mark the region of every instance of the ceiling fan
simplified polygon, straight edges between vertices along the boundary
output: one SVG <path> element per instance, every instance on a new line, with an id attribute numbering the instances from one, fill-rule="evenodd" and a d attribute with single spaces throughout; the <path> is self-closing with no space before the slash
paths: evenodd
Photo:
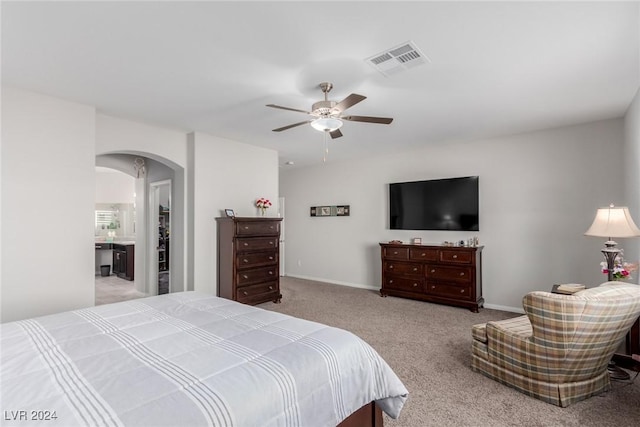
<path id="1" fill-rule="evenodd" d="M 314 129 L 325 132 L 328 132 L 333 139 L 343 136 L 340 130 L 344 120 L 350 121 L 385 124 L 390 124 L 394 118 L 373 117 L 367 116 L 343 115 L 344 111 L 367 98 L 362 95 L 352 93 L 340 102 L 332 101 L 328 100 L 328 94 L 333 87 L 333 83 L 323 82 L 318 85 L 324 94 L 324 100 L 313 104 L 310 111 L 308 111 L 271 104 L 265 105 L 269 107 L 287 110 L 304 113 L 314 118 L 272 130 L 275 132 L 279 132 L 309 123 Z"/>

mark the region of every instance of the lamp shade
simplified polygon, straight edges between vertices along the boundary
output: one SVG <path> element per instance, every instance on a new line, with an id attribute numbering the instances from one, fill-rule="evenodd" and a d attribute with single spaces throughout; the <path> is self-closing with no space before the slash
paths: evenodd
<path id="1" fill-rule="evenodd" d="M 584 234 L 590 236 L 616 238 L 635 237 L 640 236 L 640 231 L 634 222 L 627 207 L 614 207 L 612 204 L 610 207 L 600 208 L 597 210 L 595 218 L 591 226 Z"/>
<path id="2" fill-rule="evenodd" d="M 335 130 L 340 128 L 343 124 L 343 123 L 340 119 L 332 117 L 323 117 L 316 119 L 311 122 L 311 126 L 315 129 L 321 131 L 327 131 L 331 132 Z"/>

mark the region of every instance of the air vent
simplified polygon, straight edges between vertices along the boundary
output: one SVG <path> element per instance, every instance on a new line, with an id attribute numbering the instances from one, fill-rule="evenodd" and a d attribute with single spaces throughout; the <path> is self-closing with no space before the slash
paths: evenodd
<path id="1" fill-rule="evenodd" d="M 413 67 L 430 62 L 429 58 L 421 52 L 413 42 L 409 41 L 365 59 L 369 64 L 384 75 L 388 77 Z"/>

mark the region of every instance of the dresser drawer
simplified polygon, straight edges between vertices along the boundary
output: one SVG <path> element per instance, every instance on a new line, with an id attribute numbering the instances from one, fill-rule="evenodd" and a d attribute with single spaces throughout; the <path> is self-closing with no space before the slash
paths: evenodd
<path id="1" fill-rule="evenodd" d="M 461 285 L 459 286 L 451 284 L 447 284 L 429 283 L 427 286 L 427 293 L 434 296 L 438 296 L 442 297 L 458 299 L 470 300 L 472 299 L 471 290 L 471 286 L 465 286 Z"/>
<path id="2" fill-rule="evenodd" d="M 409 260 L 409 248 L 399 247 L 384 247 L 383 250 L 383 258 L 392 259 L 405 260 Z"/>
<path id="3" fill-rule="evenodd" d="M 236 264 L 238 269 L 254 268 L 257 267 L 270 265 L 277 264 L 278 260 L 278 251 L 264 251 L 262 252 L 240 252 L 236 254 Z"/>
<path id="4" fill-rule="evenodd" d="M 472 252 L 456 250 L 440 250 L 440 261 L 448 263 L 471 264 L 473 260 L 473 254 Z"/>
<path id="5" fill-rule="evenodd" d="M 391 273 L 409 275 L 421 277 L 424 271 L 422 264 L 388 260 L 383 262 L 383 271 L 387 273 Z"/>
<path id="6" fill-rule="evenodd" d="M 239 236 L 250 235 L 254 236 L 265 235 L 279 235 L 280 231 L 280 221 L 243 221 L 236 223 L 236 234 Z"/>
<path id="7" fill-rule="evenodd" d="M 258 301 L 265 301 L 270 299 L 270 293 L 274 299 L 279 293 L 279 289 L 278 282 L 273 281 L 273 282 L 264 283 L 238 288 L 236 294 L 236 300 L 243 303 L 254 303 Z"/>
<path id="8" fill-rule="evenodd" d="M 238 287 L 246 286 L 252 284 L 275 280 L 278 279 L 278 268 L 276 264 L 275 266 L 259 268 L 255 269 L 243 270 L 237 272 L 236 277 L 236 282 Z"/>
<path id="9" fill-rule="evenodd" d="M 383 287 L 385 288 L 411 292 L 417 292 L 421 293 L 424 292 L 424 280 L 419 278 L 412 279 L 404 277 L 398 276 L 389 275 L 385 275 L 383 279 Z"/>
<path id="10" fill-rule="evenodd" d="M 460 283 L 471 283 L 473 274 L 473 269 L 470 267 L 454 266 L 428 265 L 426 268 L 426 278 L 433 280 L 452 281 Z"/>
<path id="11" fill-rule="evenodd" d="M 409 259 L 418 261 L 422 260 L 423 261 L 438 261 L 438 252 L 436 249 L 418 248 L 409 248 Z"/>
<path id="12" fill-rule="evenodd" d="M 237 251 L 249 251 L 271 249 L 278 249 L 278 236 L 273 237 L 257 238 L 236 238 L 237 246 Z"/>

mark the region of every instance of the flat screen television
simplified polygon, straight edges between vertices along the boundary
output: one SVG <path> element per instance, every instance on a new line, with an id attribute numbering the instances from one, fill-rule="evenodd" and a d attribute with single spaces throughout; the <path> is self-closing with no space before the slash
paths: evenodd
<path id="1" fill-rule="evenodd" d="M 409 182 L 395 183 L 389 184 L 389 217 L 391 229 L 406 230 L 446 230 L 479 231 L 479 176 L 474 176 Z"/>

